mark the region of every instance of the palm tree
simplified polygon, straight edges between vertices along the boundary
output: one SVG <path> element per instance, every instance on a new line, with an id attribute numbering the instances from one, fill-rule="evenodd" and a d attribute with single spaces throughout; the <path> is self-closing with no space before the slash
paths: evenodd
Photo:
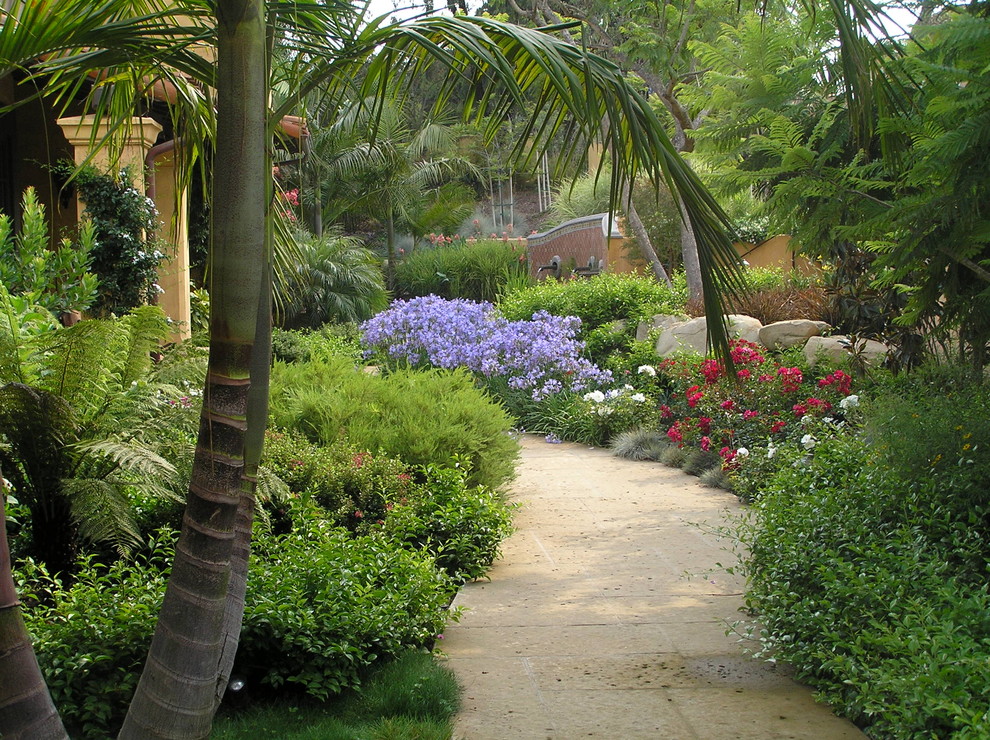
<path id="1" fill-rule="evenodd" d="M 414 132 L 403 121 L 402 109 L 398 101 L 388 100 L 376 113 L 374 101 L 360 101 L 344 112 L 323 136 L 318 137 L 314 147 L 321 172 L 330 182 L 344 182 L 352 185 L 344 196 L 350 210 L 359 209 L 375 216 L 384 225 L 386 236 L 386 282 L 391 287 L 394 281 L 397 229 L 405 227 L 406 231 L 417 231 L 430 194 L 438 195 L 441 185 L 463 175 L 480 175 L 468 159 L 451 154 L 456 147 L 456 137 L 451 127 L 429 120 Z"/>

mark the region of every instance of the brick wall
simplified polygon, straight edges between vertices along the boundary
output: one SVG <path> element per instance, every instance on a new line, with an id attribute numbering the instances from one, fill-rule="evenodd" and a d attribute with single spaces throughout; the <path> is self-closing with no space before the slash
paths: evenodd
<path id="1" fill-rule="evenodd" d="M 559 257 L 562 269 L 566 275 L 574 268 L 583 268 L 589 266 L 589 260 L 593 257 L 597 266 L 604 269 L 608 250 L 608 241 L 606 231 L 608 220 L 608 214 L 595 214 L 595 215 L 571 220 L 540 234 L 535 234 L 527 238 L 527 254 L 531 275 L 539 280 L 554 274 L 548 270 L 540 271 L 540 267 L 549 265 L 555 256 Z"/>

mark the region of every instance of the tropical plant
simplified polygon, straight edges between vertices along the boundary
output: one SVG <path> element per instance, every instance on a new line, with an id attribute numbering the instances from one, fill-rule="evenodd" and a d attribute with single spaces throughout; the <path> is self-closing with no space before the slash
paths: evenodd
<path id="1" fill-rule="evenodd" d="M 294 266 L 290 275 L 276 279 L 275 290 L 281 292 L 284 297 L 280 310 L 276 311 L 275 321 L 280 327 L 290 329 L 310 328 L 315 329 L 326 323 L 336 322 L 340 323 L 364 321 L 386 307 L 388 301 L 379 262 L 371 251 L 361 246 L 359 240 L 326 230 L 320 238 L 302 233 L 298 235 L 300 259 Z M 281 281 L 287 279 L 288 283 L 283 285 Z"/>
<path id="2" fill-rule="evenodd" d="M 473 174 L 476 168 L 466 159 L 456 155 L 456 137 L 453 129 L 435 121 L 428 121 L 414 132 L 406 125 L 401 107 L 395 100 L 383 102 L 360 101 L 338 115 L 337 120 L 316 140 L 315 154 L 322 159 L 323 179 L 335 183 L 346 183 L 347 190 L 343 192 L 338 184 L 337 198 L 348 211 L 359 210 L 382 223 L 386 236 L 387 272 L 391 283 L 397 257 L 396 237 L 399 230 L 421 239 L 431 228 L 437 228 L 436 215 L 431 219 L 431 201 L 440 205 L 443 210 L 455 212 L 453 222 L 455 226 L 470 214 L 474 204 L 469 201 L 456 207 L 450 198 L 452 192 L 441 187 L 461 176 Z"/>
<path id="3" fill-rule="evenodd" d="M 87 309 L 96 297 L 97 277 L 88 271 L 96 243 L 93 222 L 85 222 L 81 225 L 78 245 L 74 245 L 65 238 L 56 250 L 49 249 L 49 238 L 44 206 L 38 200 L 34 188 L 27 188 L 23 194 L 20 233 L 15 235 L 11 216 L 0 213 L 0 281 L 11 294 L 22 297 L 31 305 L 41 306 L 57 315 L 67 311 Z"/>
<path id="4" fill-rule="evenodd" d="M 92 541 L 108 541 L 123 551 L 135 545 L 140 538 L 129 508 L 128 490 L 137 488 L 156 495 L 176 496 L 175 468 L 141 440 L 143 424 L 152 420 L 167 401 L 145 382 L 151 352 L 167 334 L 167 324 L 159 308 L 145 307 L 119 320 L 89 320 L 74 326 L 25 338 L 12 355 L 18 359 L 2 368 L 0 393 L 0 467 L 20 502 L 30 510 L 31 552 L 55 574 L 71 578 L 80 537 Z M 21 333 L 9 323 L 12 311 L 4 293 L 0 290 L 0 305 L 6 309 L 0 319 L 5 337 Z"/>

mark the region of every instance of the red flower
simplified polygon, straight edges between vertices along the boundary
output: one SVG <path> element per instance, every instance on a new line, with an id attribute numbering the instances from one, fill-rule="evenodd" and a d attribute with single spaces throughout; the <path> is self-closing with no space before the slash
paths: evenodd
<path id="1" fill-rule="evenodd" d="M 702 436 L 700 442 L 700 446 L 703 451 L 709 451 L 711 447 L 711 439 L 707 436 Z"/>
<path id="2" fill-rule="evenodd" d="M 720 407 L 725 410 L 729 411 L 733 409 L 735 405 L 734 401 L 730 399 L 723 401 L 720 405 Z"/>
<path id="3" fill-rule="evenodd" d="M 666 405 L 660 405 L 661 419 L 666 420 L 675 417 L 670 407 Z"/>
<path id="4" fill-rule="evenodd" d="M 751 378 L 751 374 L 750 370 L 744 368 L 737 371 L 737 377 L 741 380 L 747 380 Z"/>
<path id="5" fill-rule="evenodd" d="M 777 421 L 771 426 L 770 433 L 776 433 L 782 430 L 786 426 L 786 422 L 782 421 Z"/>
<path id="6" fill-rule="evenodd" d="M 712 419 L 708 417 L 698 417 L 698 424 L 699 430 L 703 433 L 707 434 L 711 429 L 711 425 Z"/>
<path id="7" fill-rule="evenodd" d="M 759 416 L 759 412 L 755 410 L 743 410 L 743 420 L 749 420 L 755 418 Z"/>
<path id="8" fill-rule="evenodd" d="M 679 427 L 679 422 L 677 422 L 667 431 L 667 435 L 670 440 L 678 444 L 681 444 L 683 440 L 683 435 Z"/>

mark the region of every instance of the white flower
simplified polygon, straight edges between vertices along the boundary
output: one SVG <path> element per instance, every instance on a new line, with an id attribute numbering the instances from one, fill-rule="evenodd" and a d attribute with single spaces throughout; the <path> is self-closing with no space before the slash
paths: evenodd
<path id="1" fill-rule="evenodd" d="M 633 386 L 629 385 L 630 384 L 626 384 L 623 386 L 623 390 L 634 390 Z"/>
<path id="2" fill-rule="evenodd" d="M 817 442 L 816 438 L 810 434 L 805 434 L 801 439 L 801 445 L 807 450 L 812 450 L 816 446 Z"/>
<path id="3" fill-rule="evenodd" d="M 647 365 L 642 365 L 638 367 L 637 372 L 639 374 L 645 374 L 655 378 L 656 375 L 656 370 L 653 366 Z"/>
<path id="4" fill-rule="evenodd" d="M 645 402 L 646 398 L 644 394 L 640 393 L 636 393 L 631 395 L 631 400 L 641 403 Z"/>
<path id="5" fill-rule="evenodd" d="M 736 457 L 740 458 L 744 458 L 749 456 L 749 450 L 744 447 L 740 447 L 736 452 Z"/>
<path id="6" fill-rule="evenodd" d="M 853 394 L 842 399 L 839 403 L 839 407 L 844 410 L 855 408 L 859 406 L 859 399 L 858 395 Z"/>
<path id="7" fill-rule="evenodd" d="M 614 409 L 610 406 L 604 405 L 600 405 L 595 408 L 596 413 L 601 416 L 607 416 L 613 413 Z"/>
<path id="8" fill-rule="evenodd" d="M 592 391 L 583 395 L 583 400 L 588 401 L 592 401 L 596 403 L 600 403 L 604 402 L 605 398 L 605 394 L 600 391 Z"/>
<path id="9" fill-rule="evenodd" d="M 809 426 L 814 420 L 812 416 L 807 414 L 802 416 L 799 423 L 803 426 Z"/>
<path id="10" fill-rule="evenodd" d="M 772 459 L 775 455 L 777 448 L 771 444 L 767 449 L 766 455 L 767 459 Z"/>

